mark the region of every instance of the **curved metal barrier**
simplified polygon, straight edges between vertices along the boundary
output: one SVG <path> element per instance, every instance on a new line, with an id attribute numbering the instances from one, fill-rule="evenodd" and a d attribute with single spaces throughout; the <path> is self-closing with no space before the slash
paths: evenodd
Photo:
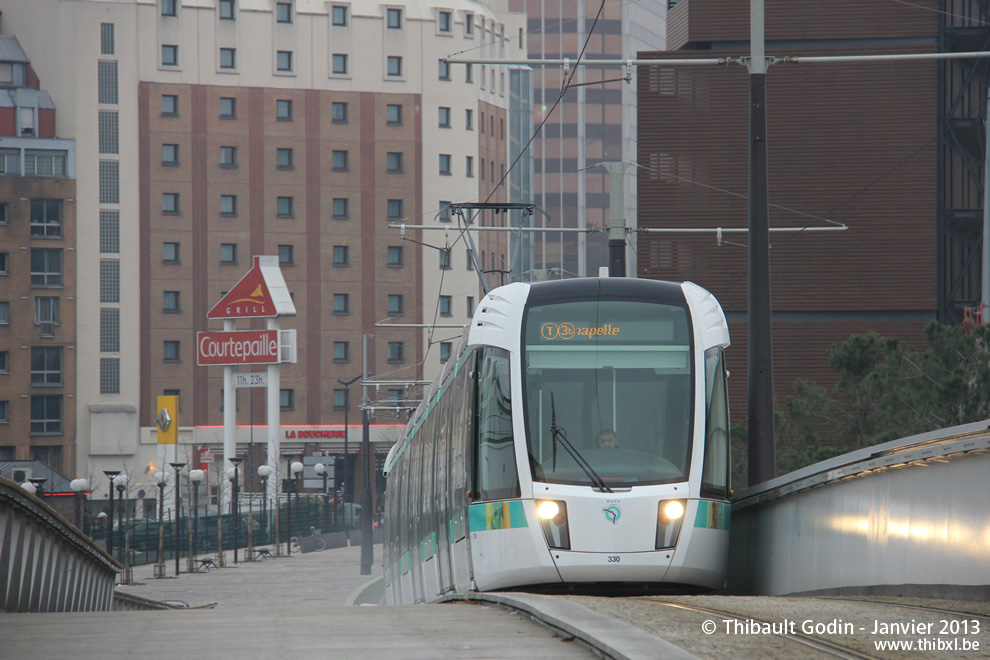
<path id="1" fill-rule="evenodd" d="M 121 567 L 117 562 L 69 522 L 39 499 L 23 490 L 14 482 L 0 477 L 0 607 L 0 611 L 20 612 L 107 611 L 112 607 L 116 575 Z"/>
<path id="2" fill-rule="evenodd" d="M 730 586 L 732 592 L 770 595 L 826 593 L 883 593 L 976 599 L 990 597 L 990 486 L 990 433 L 987 421 L 918 435 L 859 450 L 805 468 L 742 491 L 732 504 Z"/>

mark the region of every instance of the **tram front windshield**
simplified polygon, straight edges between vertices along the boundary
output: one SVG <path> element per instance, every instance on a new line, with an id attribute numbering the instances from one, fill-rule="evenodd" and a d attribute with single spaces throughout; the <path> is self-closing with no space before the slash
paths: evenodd
<path id="1" fill-rule="evenodd" d="M 687 310 L 683 305 L 624 300 L 587 300 L 533 306 L 528 310 L 524 332 L 525 392 L 528 452 L 534 481 L 620 488 L 686 480 L 690 456 L 692 385 L 691 336 Z"/>

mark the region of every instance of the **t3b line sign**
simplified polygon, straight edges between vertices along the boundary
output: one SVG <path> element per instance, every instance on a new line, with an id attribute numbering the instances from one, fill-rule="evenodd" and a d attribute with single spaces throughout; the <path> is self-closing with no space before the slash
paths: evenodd
<path id="1" fill-rule="evenodd" d="M 197 364 L 201 366 L 222 365 L 266 364 L 279 364 L 278 330 L 246 330 L 227 332 L 197 332 Z"/>

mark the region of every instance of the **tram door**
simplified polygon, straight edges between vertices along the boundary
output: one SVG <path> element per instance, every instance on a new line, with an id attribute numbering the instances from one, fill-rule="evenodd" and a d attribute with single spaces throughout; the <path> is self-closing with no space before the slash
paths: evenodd
<path id="1" fill-rule="evenodd" d="M 437 547 L 441 593 L 451 590 L 453 585 L 451 555 L 450 522 L 449 499 L 446 494 L 450 486 L 450 438 L 451 434 L 450 413 L 450 403 L 453 393 L 449 389 L 441 399 L 438 411 L 438 437 L 436 447 L 434 472 L 436 480 L 434 491 L 434 510 L 436 515 Z"/>

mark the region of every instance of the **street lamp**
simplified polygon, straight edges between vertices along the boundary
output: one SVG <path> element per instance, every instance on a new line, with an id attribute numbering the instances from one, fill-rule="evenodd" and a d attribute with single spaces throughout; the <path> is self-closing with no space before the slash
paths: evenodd
<path id="1" fill-rule="evenodd" d="M 268 481 L 274 472 L 274 469 L 269 465 L 265 464 L 258 467 L 257 471 L 263 482 L 263 490 L 264 494 L 263 501 L 263 518 L 266 522 L 266 535 L 270 540 L 271 532 L 271 522 L 268 517 L 267 505 L 268 497 Z M 277 501 L 273 504 L 276 514 L 275 526 L 276 532 L 275 543 L 276 553 L 280 547 L 278 536 L 278 520 L 277 514 L 278 510 Z"/>
<path id="2" fill-rule="evenodd" d="M 108 523 L 107 540 L 107 544 L 106 545 L 108 554 L 113 555 L 113 517 L 114 509 L 113 484 L 114 480 L 120 473 L 120 471 L 111 470 L 109 471 L 104 471 L 104 473 L 110 481 L 109 494 L 109 500 L 110 514 Z"/>
<path id="3" fill-rule="evenodd" d="M 164 553 L 164 490 L 166 485 L 167 477 L 165 473 L 158 471 L 154 475 L 159 492 L 158 497 L 158 519 L 159 525 L 158 558 L 155 570 L 155 578 L 165 578 Z"/>
<path id="4" fill-rule="evenodd" d="M 325 502 L 325 507 L 324 524 L 325 526 L 329 524 L 329 497 L 327 489 L 328 469 L 323 463 L 318 463 L 313 467 L 316 474 L 322 477 L 323 482 L 322 486 Z"/>
<path id="5" fill-rule="evenodd" d="M 195 556 L 197 549 L 198 513 L 198 493 L 199 483 L 205 479 L 205 472 L 200 469 L 194 469 L 189 472 L 188 477 L 193 487 L 193 500 L 191 506 L 194 517 L 192 544 L 193 549 L 192 552 Z"/>
<path id="6" fill-rule="evenodd" d="M 45 478 L 35 477 L 28 480 L 31 484 L 35 486 L 36 490 L 36 495 L 40 498 L 44 497 L 45 493 L 43 487 L 46 480 Z"/>
<path id="7" fill-rule="evenodd" d="M 297 492 L 296 476 L 303 471 L 304 467 L 300 461 L 289 462 L 288 469 L 289 477 L 286 481 L 286 487 L 285 489 L 287 497 L 287 523 L 288 527 L 287 538 L 287 554 L 291 556 L 291 534 L 292 530 L 291 511 L 291 493 Z"/>
<path id="8" fill-rule="evenodd" d="M 77 515 L 79 523 L 79 528 L 85 536 L 85 503 L 86 491 L 90 490 L 90 485 L 88 479 L 82 478 L 77 478 L 70 481 L 70 488 L 75 492 L 77 501 Z"/>
<path id="9" fill-rule="evenodd" d="M 131 580 L 130 575 L 130 568 L 129 557 L 124 554 L 127 550 L 127 538 L 124 531 L 124 493 L 128 479 L 127 475 L 124 474 L 117 477 L 114 481 L 114 486 L 118 494 L 118 528 L 122 536 L 121 541 L 125 547 L 119 548 L 118 552 L 121 556 L 121 560 L 125 567 L 124 580 L 124 584 L 129 584 Z"/>
<path id="10" fill-rule="evenodd" d="M 239 501 L 238 468 L 243 459 L 239 457 L 234 457 L 229 459 L 233 466 L 232 487 L 231 512 L 233 519 L 234 541 L 234 563 L 238 564 L 239 528 Z"/>
<path id="11" fill-rule="evenodd" d="M 181 538 L 181 511 L 180 488 L 180 471 L 185 465 L 185 463 L 169 463 L 175 472 L 175 489 L 176 511 L 175 521 L 176 523 L 176 543 L 175 566 L 175 575 L 178 576 L 180 572 L 180 568 L 179 564 L 180 560 Z"/>

